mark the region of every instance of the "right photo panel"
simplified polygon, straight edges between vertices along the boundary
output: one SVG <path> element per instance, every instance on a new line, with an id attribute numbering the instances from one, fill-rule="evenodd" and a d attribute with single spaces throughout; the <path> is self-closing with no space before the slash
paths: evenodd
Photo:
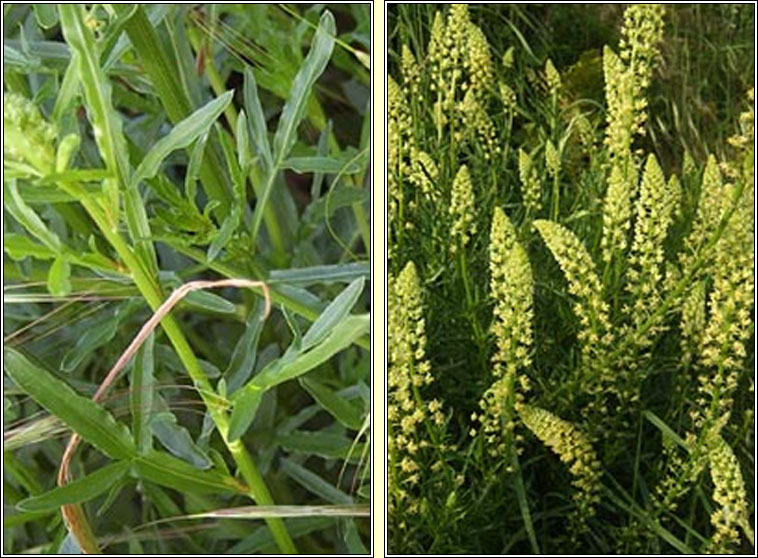
<path id="1" fill-rule="evenodd" d="M 755 357 L 754 4 L 386 4 L 387 74 L 387 430 L 385 535 L 388 555 L 595 554 L 755 554 Z"/>

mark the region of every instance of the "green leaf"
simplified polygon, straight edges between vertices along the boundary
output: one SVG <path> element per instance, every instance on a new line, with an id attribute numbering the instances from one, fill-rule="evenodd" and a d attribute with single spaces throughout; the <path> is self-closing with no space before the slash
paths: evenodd
<path id="1" fill-rule="evenodd" d="M 361 277 L 351 282 L 327 307 L 312 324 L 303 338 L 301 350 L 306 350 L 323 340 L 333 328 L 347 316 L 357 301 L 363 290 L 365 282 L 364 278 Z"/>
<path id="2" fill-rule="evenodd" d="M 161 32 L 165 32 L 152 17 L 148 18 L 148 13 L 162 9 L 160 5 L 150 6 L 140 5 L 124 27 L 130 42 L 152 84 L 165 111 L 172 123 L 178 123 L 190 115 L 192 110 L 191 101 L 181 82 L 179 69 L 172 51 L 161 42 Z M 221 169 L 222 165 L 220 149 L 217 142 L 211 136 L 199 171 L 204 189 L 210 200 L 218 203 L 221 215 L 228 215 L 231 187 L 228 178 Z M 113 8 L 117 13 L 127 11 L 130 7 L 113 3 Z"/>
<path id="3" fill-rule="evenodd" d="M 111 414 L 90 399 L 78 395 L 72 388 L 43 369 L 35 365 L 15 349 L 5 346 L 4 351 L 4 366 L 7 373 L 17 386 L 30 396 L 41 406 L 60 419 L 88 442 L 113 459 L 127 459 L 137 455 L 137 450 L 126 427 L 115 420 Z"/>
<path id="4" fill-rule="evenodd" d="M 300 384 L 307 390 L 317 403 L 343 425 L 348 428 L 356 431 L 360 429 L 363 421 L 361 412 L 353 405 L 319 382 L 306 376 L 299 379 Z"/>
<path id="5" fill-rule="evenodd" d="M 213 293 L 197 290 L 199 291 L 191 291 L 182 301 L 189 305 L 203 310 L 226 314 L 236 314 L 236 309 L 235 305 L 222 297 Z"/>
<path id="6" fill-rule="evenodd" d="M 182 460 L 163 452 L 154 451 L 144 455 L 140 455 L 134 460 L 137 472 L 143 478 L 154 483 L 181 491 L 200 494 L 224 492 L 241 493 L 246 492 L 246 487 L 242 485 L 234 478 L 220 473 L 214 470 L 200 470 Z"/>
<path id="7" fill-rule="evenodd" d="M 244 175 L 246 175 L 252 160 L 249 143 L 249 138 L 247 126 L 247 118 L 243 109 L 239 115 L 237 121 L 236 137 L 237 145 L 238 164 L 244 180 Z"/>
<path id="8" fill-rule="evenodd" d="M 49 229 L 33 209 L 25 203 L 19 194 L 15 179 L 3 183 L 4 195 L 4 209 L 8 211 L 29 233 L 45 245 L 50 250 L 60 255 L 62 247 L 59 237 Z"/>
<path id="9" fill-rule="evenodd" d="M 228 437 L 229 441 L 234 441 L 243 435 L 252 423 L 259 407 L 265 390 L 253 385 L 247 385 L 241 391 L 238 396 L 234 398 L 234 405 L 229 424 L 229 428 Z"/>
<path id="10" fill-rule="evenodd" d="M 196 194 L 196 183 L 198 179 L 210 130 L 201 135 L 193 147 L 190 157 L 186 172 L 185 181 L 185 194 L 188 201 L 194 206 Z"/>
<path id="11" fill-rule="evenodd" d="M 322 457 L 326 459 L 345 459 L 349 456 L 352 443 L 351 440 L 341 435 L 328 432 L 295 431 L 289 434 L 278 436 L 277 441 L 281 447 L 290 451 L 298 452 Z"/>
<path id="12" fill-rule="evenodd" d="M 28 237 L 24 235 L 13 233 L 6 233 L 3 238 L 3 247 L 5 252 L 15 261 L 19 261 L 29 257 L 42 260 L 48 260 L 56 257 L 56 253 L 45 246 L 34 242 Z"/>
<path id="13" fill-rule="evenodd" d="M 208 249 L 207 256 L 208 262 L 212 262 L 226 245 L 231 238 L 239 224 L 240 213 L 239 206 L 236 205 L 232 210 L 229 216 L 226 217 L 220 229 L 211 243 Z"/>
<path id="14" fill-rule="evenodd" d="M 329 139 L 332 133 L 332 121 L 330 120 L 321 132 L 316 149 L 316 155 L 320 157 L 327 157 L 329 150 Z M 320 197 L 322 184 L 324 177 L 323 173 L 315 172 L 312 181 L 310 191 L 312 200 L 316 200 Z"/>
<path id="15" fill-rule="evenodd" d="M 353 504 L 352 498 L 341 490 L 323 479 L 323 478 L 290 459 L 285 458 L 280 461 L 280 467 L 283 473 L 287 475 L 312 493 L 318 496 L 328 502 L 338 504 Z"/>
<path id="16" fill-rule="evenodd" d="M 257 348 L 264 323 L 263 319 L 264 305 L 260 299 L 247 318 L 245 330 L 235 346 L 230 362 L 223 374 L 227 381 L 227 389 L 229 394 L 233 394 L 248 380 L 253 371 L 257 357 Z"/>
<path id="17" fill-rule="evenodd" d="M 291 359 L 279 359 L 270 364 L 252 379 L 250 383 L 263 389 L 267 389 L 293 378 L 304 374 L 327 360 L 335 354 L 346 348 L 362 335 L 370 330 L 370 314 L 364 314 L 356 316 L 348 316 L 332 330 L 323 342 L 306 352 L 302 353 Z"/>
<path id="18" fill-rule="evenodd" d="M 157 174 L 162 163 L 169 154 L 178 149 L 187 147 L 200 136 L 208 131 L 211 126 L 230 103 L 233 95 L 233 91 L 228 91 L 208 103 L 177 124 L 166 136 L 162 138 L 151 148 L 138 167 L 131 181 L 132 187 L 136 187 L 144 179 L 151 178 Z"/>
<path id="19" fill-rule="evenodd" d="M 311 48 L 294 80 L 287 100 L 281 114 L 273 141 L 274 156 L 278 166 L 288 155 L 297 138 L 297 128 L 305 114 L 307 105 L 313 86 L 326 67 L 332 53 L 336 31 L 334 17 L 327 9 L 322 15 Z"/>
<path id="20" fill-rule="evenodd" d="M 86 16 L 84 6 L 60 4 L 58 8 L 60 13 L 61 29 L 65 39 L 72 52 L 76 53 L 79 64 L 79 77 L 87 103 L 88 115 L 95 131 L 95 140 L 108 170 L 124 184 L 127 183 L 129 172 L 126 143 L 122 131 L 121 120 L 111 101 L 111 85 L 99 64 L 98 50 L 93 33 L 85 24 Z M 119 208 L 111 206 L 114 216 Z"/>
<path id="21" fill-rule="evenodd" d="M 96 327 L 88 328 L 77 341 L 73 348 L 66 353 L 61 362 L 61 370 L 65 372 L 71 372 L 77 368 L 80 364 L 98 348 L 110 342 L 115 335 L 120 321 L 119 317 L 115 316 L 107 320 L 96 323 Z"/>
<path id="22" fill-rule="evenodd" d="M 211 463 L 207 455 L 199 449 L 192 439 L 187 429 L 179 425 L 174 414 L 170 412 L 162 412 L 154 415 L 150 421 L 150 428 L 155 436 L 170 453 L 199 469 L 207 469 L 211 467 Z"/>
<path id="23" fill-rule="evenodd" d="M 248 116 L 247 122 L 249 133 L 251 139 L 257 155 L 261 157 L 265 164 L 264 170 L 270 170 L 273 165 L 271 150 L 268 138 L 268 133 L 265 118 L 258 94 L 258 90 L 253 71 L 246 65 L 244 76 L 243 96 L 245 111 Z"/>
<path id="24" fill-rule="evenodd" d="M 145 453 L 152 449 L 152 437 L 150 427 L 150 417 L 152 412 L 154 391 L 154 334 L 152 331 L 138 350 L 134 358 L 134 365 L 131 373 L 130 390 L 130 404 L 134 437 L 140 452 Z"/>
<path id="25" fill-rule="evenodd" d="M 23 511 L 52 511 L 64 505 L 85 502 L 90 500 L 109 490 L 113 484 L 120 480 L 127 472 L 131 465 L 129 460 L 112 463 L 101 468 L 96 471 L 65 485 L 57 487 L 46 493 L 23 500 L 17 504 L 17 508 Z"/>
<path id="26" fill-rule="evenodd" d="M 54 296 L 62 297 L 68 295 L 71 291 L 70 275 L 71 271 L 70 264 L 66 260 L 61 257 L 56 257 L 49 269 L 47 280 L 47 286 L 48 292 Z"/>
<path id="27" fill-rule="evenodd" d="M 220 133 L 219 136 L 221 147 L 229 174 L 232 178 L 233 190 L 233 197 L 235 201 L 235 205 L 239 205 L 243 204 L 246 198 L 245 186 L 246 184 L 246 177 L 239 163 L 239 153 L 238 149 L 239 145 L 235 145 L 233 138 L 230 134 Z M 240 119 L 238 116 L 238 123 Z"/>
<path id="28" fill-rule="evenodd" d="M 39 185 L 54 185 L 59 182 L 100 182 L 112 176 L 109 170 L 103 169 L 70 169 L 54 173 L 45 177 L 39 181 Z"/>

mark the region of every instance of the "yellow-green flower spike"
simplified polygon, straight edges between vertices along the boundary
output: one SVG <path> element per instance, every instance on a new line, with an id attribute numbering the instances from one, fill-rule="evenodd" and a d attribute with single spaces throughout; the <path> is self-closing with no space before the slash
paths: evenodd
<path id="1" fill-rule="evenodd" d="M 496 131 L 493 123 L 483 106 L 480 104 L 471 88 L 466 94 L 463 101 L 460 103 L 459 110 L 463 117 L 463 121 L 466 129 L 469 136 L 474 136 L 478 138 L 484 152 L 484 156 L 485 160 L 489 160 L 501 151 L 496 142 Z"/>
<path id="2" fill-rule="evenodd" d="M 448 213 L 453 217 L 453 222 L 450 235 L 453 241 L 451 244 L 451 251 L 455 252 L 458 247 L 463 248 L 467 245 L 470 239 L 476 232 L 476 224 L 474 221 L 474 193 L 471 178 L 467 166 L 463 164 L 458 171 L 453 183 L 451 203 Z"/>
<path id="3" fill-rule="evenodd" d="M 578 506 L 580 519 L 585 519 L 593 515 L 595 511 L 595 506 L 598 501 L 601 488 L 601 466 L 596 454 L 587 436 L 572 424 L 541 408 L 522 404 L 517 406 L 518 413 L 525 426 L 543 443 L 555 453 L 569 467 L 569 471 L 574 478 L 573 484 L 577 491 L 574 495 L 574 499 Z"/>
<path id="4" fill-rule="evenodd" d="M 658 307 L 662 302 L 663 265 L 664 257 L 663 245 L 673 218 L 678 192 L 670 191 L 656 158 L 651 154 L 648 158 L 642 178 L 639 196 L 636 205 L 636 216 L 634 236 L 628 276 L 629 282 L 627 287 L 634 298 L 631 309 L 632 321 L 635 328 L 640 327 Z M 652 335 L 656 332 L 654 327 L 647 332 L 645 340 L 637 339 L 642 343 L 652 342 Z M 679 182 L 673 182 L 675 188 Z"/>
<path id="5" fill-rule="evenodd" d="M 583 388 L 591 393 L 598 389 L 602 382 L 613 376 L 604 360 L 614 339 L 609 318 L 609 305 L 603 300 L 601 283 L 597 274 L 593 260 L 582 242 L 569 230 L 557 223 L 545 220 L 538 220 L 532 223 L 543 239 L 561 268 L 568 283 L 568 290 L 577 300 L 573 307 L 580 326 L 577 336 L 582 352 Z"/>
<path id="6" fill-rule="evenodd" d="M 522 399 L 528 388 L 528 381 L 525 376 L 517 385 L 517 371 L 528 368 L 531 363 L 533 304 L 533 282 L 531 269 L 526 252 L 516 238 L 516 230 L 501 208 L 496 208 L 493 217 L 490 238 L 490 296 L 495 302 L 491 329 L 496 339 L 497 349 L 492 359 L 494 380 L 479 402 L 482 413 L 478 418 L 491 457 L 504 456 L 512 449 L 514 422 L 514 405 Z"/>
<path id="7" fill-rule="evenodd" d="M 537 171 L 533 166 L 533 161 L 531 156 L 522 149 L 519 149 L 519 176 L 521 181 L 523 202 L 528 211 L 533 215 L 538 213 L 542 207 L 541 192 L 541 184 Z"/>
<path id="8" fill-rule="evenodd" d="M 426 462 L 425 448 L 439 441 L 429 439 L 428 429 L 423 424 L 428 421 L 435 428 L 443 427 L 445 420 L 441 404 L 438 400 L 425 401 L 422 389 L 432 383 L 431 367 L 426 354 L 426 334 L 422 288 L 414 263 L 409 261 L 397 277 L 389 276 L 388 305 L 388 445 L 390 464 L 390 472 L 388 481 L 389 505 L 391 511 L 403 506 L 408 513 L 417 513 L 419 509 L 409 507 L 420 497 L 416 492 L 420 478 L 419 473 Z M 446 449 L 440 445 L 437 449 L 441 451 Z"/>
<path id="9" fill-rule="evenodd" d="M 3 148 L 7 163 L 12 161 L 24 167 L 29 174 L 39 176 L 46 176 L 54 172 L 55 168 L 56 155 L 54 145 L 57 135 L 57 129 L 44 118 L 35 104 L 21 95 L 13 92 L 4 92 L 3 97 Z"/>
<path id="10" fill-rule="evenodd" d="M 561 163 L 560 155 L 552 141 L 548 139 L 545 145 L 545 161 L 547 170 L 552 177 L 556 177 L 560 173 Z"/>
<path id="11" fill-rule="evenodd" d="M 483 98 L 487 91 L 493 88 L 494 78 L 494 73 L 489 44 L 484 34 L 479 27 L 471 22 L 468 27 L 468 67 L 470 75 L 471 89 L 479 98 Z"/>
<path id="12" fill-rule="evenodd" d="M 739 542 L 738 526 L 743 531 L 752 546 L 754 542 L 754 533 L 751 527 L 750 523 L 745 486 L 739 463 L 732 449 L 720 435 L 714 438 L 709 445 L 709 456 L 711 477 L 714 485 L 713 498 L 719 507 L 711 513 L 711 522 L 715 529 L 708 548 L 709 552 L 717 554 L 724 554 L 733 553 Z"/>
<path id="13" fill-rule="evenodd" d="M 549 90 L 552 95 L 557 95 L 561 86 L 561 79 L 560 74 L 555 67 L 551 59 L 548 58 L 546 62 L 544 71 L 547 84 Z"/>
<path id="14" fill-rule="evenodd" d="M 631 216 L 632 212 L 630 194 L 631 188 L 625 179 L 619 164 L 613 163 L 608 181 L 608 187 L 604 204 L 603 215 L 603 234 L 601 242 L 602 256 L 605 262 L 609 263 L 615 254 L 623 255 L 626 251 L 628 234 L 631 227 Z"/>

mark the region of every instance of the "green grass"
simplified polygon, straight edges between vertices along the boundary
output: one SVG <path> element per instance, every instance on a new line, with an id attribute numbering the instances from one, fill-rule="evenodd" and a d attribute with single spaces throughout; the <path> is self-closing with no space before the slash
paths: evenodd
<path id="1" fill-rule="evenodd" d="M 487 38 L 493 77 L 476 99 L 494 131 L 495 151 L 482 133 L 487 124 L 467 124 L 462 112 L 466 95 L 477 86 L 471 67 L 459 62 L 460 73 L 444 69 L 454 52 L 435 60 L 430 44 L 436 11 L 447 19 L 451 6 L 397 5 L 388 9 L 389 73 L 400 89 L 395 98 L 390 86 L 390 219 L 388 232 L 390 287 L 390 436 L 399 441 L 390 445 L 388 543 L 392 553 L 528 554 L 533 553 L 699 553 L 723 543 L 711 515 L 725 504 L 718 476 L 728 461 L 744 480 L 745 494 L 734 489 L 752 526 L 754 510 L 753 132 L 740 126 L 740 116 L 754 106 L 745 96 L 754 82 L 753 6 L 667 6 L 658 62 L 641 97 L 647 100 L 644 134 L 633 134 L 630 155 L 611 153 L 607 144 L 609 105 L 603 63 L 604 45 L 618 53 L 625 6 L 470 5 L 469 18 Z M 490 231 L 496 208 L 502 209 L 514 228 L 511 238 L 525 250 L 531 275 L 531 315 L 522 310 L 518 256 L 498 264 L 507 284 L 493 294 Z M 624 247 L 615 246 L 608 261 L 603 260 L 604 217 L 614 215 L 606 205 L 613 163 L 634 165 L 639 180 L 624 182 L 630 205 Z M 465 164 L 472 181 L 471 234 L 465 246 L 454 234 L 454 179 Z M 503 407 L 494 437 L 504 445 L 492 446 L 482 430 L 480 401 L 499 378 L 504 378 L 492 405 Z M 584 502 L 575 484 L 595 472 L 561 449 L 582 447 L 576 435 L 590 440 L 600 474 Z M 574 427 L 552 425 L 549 433 L 521 419 L 522 402 L 545 410 Z M 415 265 L 422 308 L 419 318 L 408 315 L 408 263 Z M 721 549 L 748 554 L 754 549 L 750 529 L 741 526 Z M 531 201 L 520 170 L 519 149 L 529 155 L 536 180 Z M 440 126 L 434 104 L 451 90 L 455 96 Z M 553 174 L 545 158 L 549 143 L 557 148 L 561 169 Z M 559 72 L 560 86 L 551 90 L 548 58 Z M 445 421 L 436 421 L 427 406 L 441 401 Z M 463 58 L 474 52 L 474 39 L 462 41 Z M 504 102 L 501 83 L 513 90 L 515 103 Z M 727 140 L 744 133 L 748 144 L 736 148 Z M 404 45 L 413 53 L 413 65 L 403 65 Z M 570 233 L 576 240 L 564 254 L 560 250 Z M 404 377 L 415 386 L 409 397 L 403 392 Z M 501 60 L 512 47 L 512 63 L 507 67 Z M 418 154 L 422 150 L 435 165 L 433 170 Z M 427 362 L 433 381 L 422 380 Z M 721 204 L 708 214 L 708 199 Z M 724 178 L 713 178 L 718 161 Z M 549 437 L 563 427 L 558 441 Z"/>
<path id="2" fill-rule="evenodd" d="M 120 553 L 270 552 L 363 553 L 370 547 L 369 501 L 369 212 L 368 205 L 370 16 L 366 5 L 292 9 L 284 5 L 110 6 L 20 5 L 4 5 L 4 241 L 4 420 L 5 552 L 62 552 L 83 549 Z M 265 280 L 274 310 L 267 317 L 260 288 L 193 291 L 148 335 L 116 384 L 97 402 L 89 400 L 136 333 L 174 289 L 196 280 Z M 85 440 L 70 464 L 70 481 L 56 489 L 56 475 L 71 431 Z M 61 519 L 61 508 L 81 523 L 70 531 Z"/>

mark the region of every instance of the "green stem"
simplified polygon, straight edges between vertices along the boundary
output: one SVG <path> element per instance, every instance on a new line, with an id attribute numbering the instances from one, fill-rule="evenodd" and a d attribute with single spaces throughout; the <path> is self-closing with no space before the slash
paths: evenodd
<path id="1" fill-rule="evenodd" d="M 213 397 L 216 393 L 179 326 L 170 313 L 161 320 L 161 325 L 173 345 L 176 352 L 189 375 L 249 488 L 248 495 L 259 505 L 273 505 L 273 499 L 251 457 L 239 439 L 231 443 L 227 438 L 228 430 L 228 419 L 224 410 Z M 61 183 L 62 188 L 78 198 L 129 270 L 138 289 L 151 308 L 155 310 L 163 303 L 162 294 L 158 285 L 147 273 L 126 242 L 117 231 L 109 226 L 107 219 L 95 201 L 88 195 L 81 195 L 83 191 L 77 184 Z M 266 522 L 281 551 L 285 553 L 297 553 L 282 518 L 267 518 Z"/>
<path id="2" fill-rule="evenodd" d="M 462 277 L 465 292 L 468 311 L 471 316 L 471 321 L 477 343 L 480 348 L 483 348 L 483 343 L 484 335 L 478 322 L 476 319 L 473 296 L 469 284 L 466 259 L 464 251 L 459 245 L 458 250 L 458 254 L 459 270 Z"/>

